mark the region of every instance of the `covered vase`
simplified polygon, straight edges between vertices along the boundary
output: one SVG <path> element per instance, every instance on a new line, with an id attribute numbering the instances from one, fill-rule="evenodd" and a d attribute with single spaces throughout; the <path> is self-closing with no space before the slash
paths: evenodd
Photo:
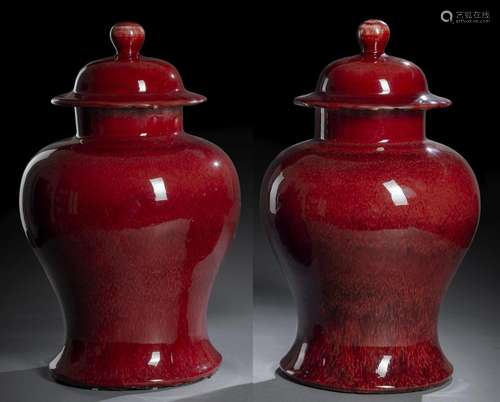
<path id="1" fill-rule="evenodd" d="M 296 104 L 315 108 L 316 118 L 315 138 L 287 148 L 273 161 L 264 178 L 261 196 L 262 217 L 275 252 L 285 272 L 298 309 L 298 328 L 295 341 L 280 363 L 280 373 L 302 384 L 334 390 L 365 393 L 412 391 L 441 385 L 451 378 L 452 366 L 445 356 L 438 340 L 438 312 L 447 288 L 474 237 L 480 212 L 480 200 L 477 182 L 469 165 L 457 152 L 426 137 L 425 116 L 428 110 L 447 107 L 452 102 L 430 93 L 423 73 L 414 63 L 385 54 L 385 48 L 389 38 L 389 27 L 380 20 L 368 20 L 358 27 L 361 54 L 335 61 L 325 68 L 313 93 L 296 98 Z"/>
<path id="2" fill-rule="evenodd" d="M 214 144 L 185 132 L 183 126 L 183 107 L 204 102 L 203 96 L 185 90 L 179 72 L 168 62 L 142 56 L 139 52 L 144 40 L 144 29 L 136 23 L 126 22 L 112 26 L 111 37 L 117 55 L 90 63 L 79 72 L 73 91 L 51 100 L 56 105 L 69 106 L 75 109 L 77 134 L 45 147 L 29 163 L 23 175 L 20 197 L 21 218 L 26 235 L 61 303 L 66 325 L 66 339 L 63 349 L 50 364 L 50 371 L 57 380 L 74 385 L 96 388 L 145 388 L 178 385 L 211 376 L 221 363 L 221 356 L 211 343 L 207 335 L 206 312 L 212 285 L 220 264 L 234 235 L 239 217 L 240 197 L 238 177 L 230 158 Z"/>

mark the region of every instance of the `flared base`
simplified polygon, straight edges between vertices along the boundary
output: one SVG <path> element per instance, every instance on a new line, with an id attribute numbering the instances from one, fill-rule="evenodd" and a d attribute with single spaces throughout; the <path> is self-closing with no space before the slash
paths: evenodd
<path id="1" fill-rule="evenodd" d="M 146 389 L 177 386 L 198 381 L 213 375 L 220 365 L 222 358 L 208 340 L 170 344 L 115 343 L 98 343 L 69 340 L 63 349 L 49 365 L 49 369 L 55 380 L 70 385 L 87 388 L 110 389 Z"/>
<path id="2" fill-rule="evenodd" d="M 317 348 L 314 344 L 296 343 L 289 352 L 282 360 L 280 366 L 280 372 L 283 376 L 301 384 L 334 391 L 358 393 L 393 393 L 418 391 L 441 386 L 450 380 L 453 370 L 452 366 L 443 355 L 440 348 L 429 341 L 415 345 L 399 347 L 376 347 L 342 346 L 331 349 L 326 352 L 324 348 Z M 317 353 L 320 349 L 324 353 Z"/>

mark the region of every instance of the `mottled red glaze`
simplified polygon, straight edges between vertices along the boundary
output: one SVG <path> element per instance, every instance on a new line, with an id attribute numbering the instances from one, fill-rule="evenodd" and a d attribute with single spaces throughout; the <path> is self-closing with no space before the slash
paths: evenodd
<path id="1" fill-rule="evenodd" d="M 175 385 L 195 381 L 212 375 L 221 362 L 221 356 L 209 342 L 206 325 L 206 311 L 212 285 L 220 263 L 234 235 L 240 208 L 239 182 L 233 164 L 226 154 L 212 143 L 183 132 L 182 108 L 178 106 L 145 107 L 141 104 L 129 107 L 88 108 L 85 103 L 76 107 L 78 135 L 43 148 L 31 161 L 25 171 L 21 187 L 20 204 L 23 227 L 62 304 L 66 325 L 66 341 L 63 349 L 50 365 L 51 373 L 60 381 L 81 386 L 103 388 L 143 388 Z M 121 105 L 131 101 L 126 94 L 114 98 Z M 137 61 L 118 61 L 129 64 Z"/>
<path id="2" fill-rule="evenodd" d="M 479 218 L 479 191 L 473 172 L 463 158 L 448 147 L 425 138 L 425 112 L 418 107 L 390 107 L 390 100 L 383 108 L 339 108 L 335 102 L 331 108 L 317 108 L 316 138 L 296 145 L 282 152 L 271 165 L 264 179 L 261 198 L 263 217 L 273 247 L 284 269 L 298 307 L 299 324 L 296 341 L 279 366 L 283 374 L 301 383 L 328 389 L 355 392 L 399 392 L 427 388 L 447 382 L 453 369 L 441 351 L 437 331 L 439 307 L 449 283 L 472 240 Z M 370 78 L 381 79 L 380 74 Z"/>

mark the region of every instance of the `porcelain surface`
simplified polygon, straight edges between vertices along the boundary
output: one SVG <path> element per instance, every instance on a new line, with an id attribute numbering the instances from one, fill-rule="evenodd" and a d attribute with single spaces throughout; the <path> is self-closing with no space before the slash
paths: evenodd
<path id="1" fill-rule="evenodd" d="M 115 94 L 112 87 L 97 90 L 103 71 L 94 73 L 94 89 L 91 94 L 74 92 L 63 97 L 75 107 L 78 132 L 76 136 L 48 146 L 39 152 L 29 164 L 23 176 L 20 198 L 21 218 L 26 234 L 62 305 L 66 324 L 65 347 L 49 366 L 56 380 L 75 385 L 96 388 L 148 388 L 184 384 L 211 376 L 221 363 L 221 356 L 209 341 L 206 326 L 206 312 L 212 285 L 221 262 L 234 235 L 239 217 L 240 197 L 238 177 L 230 159 L 221 149 L 205 140 L 186 133 L 182 123 L 182 105 L 190 104 L 179 78 L 176 89 L 159 94 L 151 84 L 149 92 L 132 96 L 127 92 Z M 122 59 L 119 53 L 104 69 L 104 78 L 118 68 L 124 80 L 129 66 L 138 75 L 143 67 L 144 83 L 152 73 L 148 62 L 144 65 L 141 56 Z M 121 23 L 112 28 L 112 38 L 125 27 L 129 27 L 129 41 L 134 42 L 134 33 L 143 32 L 137 24 Z M 76 87 L 84 80 L 93 81 L 80 73 Z M 89 96 L 102 107 L 89 106 Z"/>
<path id="2" fill-rule="evenodd" d="M 448 100 L 428 94 L 423 108 L 422 89 L 428 90 L 424 76 L 418 77 L 419 87 L 404 81 L 405 77 L 416 78 L 405 69 L 415 67 L 398 62 L 402 70 L 396 88 L 414 88 L 416 92 L 407 91 L 404 104 L 389 93 L 379 93 L 375 100 L 372 90 L 376 82 L 393 82 L 395 75 L 393 60 L 381 53 L 376 56 L 364 54 L 353 58 L 344 66 L 346 80 L 363 73 L 356 83 L 324 80 L 333 69 L 328 67 L 322 75 L 316 92 L 298 99 L 298 103 L 316 107 L 316 137 L 281 152 L 269 168 L 262 184 L 261 203 L 262 215 L 271 243 L 284 270 L 297 304 L 299 322 L 296 340 L 280 364 L 280 370 L 286 377 L 304 384 L 327 389 L 363 393 L 400 392 L 423 389 L 446 383 L 452 374 L 452 366 L 440 348 L 437 328 L 439 308 L 448 286 L 471 242 L 478 223 L 480 207 L 478 186 L 472 170 L 462 157 L 450 148 L 425 138 L 425 110 L 449 104 Z M 373 20 L 360 25 L 360 38 L 369 30 L 375 29 L 375 42 L 380 39 L 385 47 L 388 29 L 384 22 Z M 367 95 L 346 93 L 341 97 L 337 96 L 342 89 L 353 85 L 366 90 Z M 380 46 L 362 42 L 364 50 Z M 359 70 L 360 57 L 366 65 Z M 390 66 L 387 71 L 382 65 L 389 62 Z M 380 65 L 377 57 L 386 57 Z"/>

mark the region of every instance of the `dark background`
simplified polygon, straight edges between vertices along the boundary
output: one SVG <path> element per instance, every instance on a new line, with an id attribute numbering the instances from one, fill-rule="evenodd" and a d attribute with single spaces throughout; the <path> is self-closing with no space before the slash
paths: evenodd
<path id="1" fill-rule="evenodd" d="M 73 135 L 75 131 L 72 110 L 51 106 L 50 97 L 71 90 L 78 70 L 88 62 L 115 53 L 108 38 L 109 28 L 119 20 L 135 20 L 146 28 L 146 40 L 142 54 L 169 60 L 181 73 L 187 88 L 208 96 L 207 104 L 186 109 L 186 129 L 192 131 L 243 128 L 252 129 L 255 141 L 255 179 L 258 184 L 265 168 L 278 151 L 294 143 L 310 138 L 313 132 L 313 111 L 293 105 L 293 97 L 312 91 L 321 70 L 334 59 L 357 53 L 356 30 L 358 24 L 367 18 L 381 18 L 391 26 L 391 38 L 386 52 L 415 62 L 426 73 L 431 91 L 455 102 L 450 109 L 428 113 L 428 136 L 455 149 L 467 159 L 476 173 L 483 192 L 487 191 L 485 176 L 498 171 L 495 158 L 496 126 L 494 122 L 497 106 L 497 65 L 494 59 L 498 42 L 497 12 L 493 5 L 472 2 L 464 7 L 451 8 L 447 5 L 403 2 L 398 6 L 386 5 L 366 6 L 355 3 L 351 8 L 339 7 L 339 2 L 302 2 L 297 6 L 272 7 L 268 4 L 247 3 L 201 6 L 193 2 L 175 2 L 118 4 L 69 2 L 64 5 L 38 7 L 20 5 L 4 17 L 4 24 L 12 24 L 3 33 L 4 58 L 3 95 L 8 104 L 3 129 L 4 157 L 0 159 L 4 174 L 2 209 L 17 207 L 17 193 L 23 169 L 29 160 L 39 149 L 56 140 Z M 492 21 L 487 24 L 446 24 L 439 19 L 443 9 L 489 11 Z"/>

